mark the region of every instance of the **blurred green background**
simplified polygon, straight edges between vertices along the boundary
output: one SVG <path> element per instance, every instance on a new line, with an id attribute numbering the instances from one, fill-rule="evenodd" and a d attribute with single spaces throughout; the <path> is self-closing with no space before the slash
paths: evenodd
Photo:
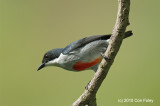
<path id="1" fill-rule="evenodd" d="M 48 67 L 43 69 L 38 72 L 36 70 L 40 64 L 43 56 L 45 52 L 54 48 L 64 47 L 69 43 L 87 36 L 112 33 L 113 25 L 114 27 L 117 11 L 117 0 L 0 0 L 0 106 L 70 106 L 83 92 L 85 86 L 92 77 L 94 73 L 90 70 L 81 72 L 72 72 L 56 67 Z M 159 82 L 160 78 L 160 70 L 159 66 L 160 62 L 160 35 L 159 29 L 160 23 L 160 16 L 159 12 L 160 8 L 158 0 L 131 0 L 130 22 L 130 26 L 126 29 L 133 30 L 134 36 L 124 40 L 124 41 L 114 63 L 111 68 L 97 95 L 98 106 L 160 106 L 160 86 Z M 118 103 L 118 99 L 122 99 L 125 98 L 138 98 L 142 99 L 145 98 L 154 99 L 154 103 Z"/>

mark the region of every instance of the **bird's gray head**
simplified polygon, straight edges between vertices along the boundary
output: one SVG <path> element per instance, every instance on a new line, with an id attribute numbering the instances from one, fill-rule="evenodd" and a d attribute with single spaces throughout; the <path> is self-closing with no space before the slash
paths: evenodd
<path id="1" fill-rule="evenodd" d="M 54 49 L 49 51 L 45 53 L 43 58 L 42 63 L 37 70 L 37 71 L 45 67 L 45 66 L 56 65 L 57 60 L 60 55 L 62 52 L 63 48 L 56 48 L 58 49 Z"/>

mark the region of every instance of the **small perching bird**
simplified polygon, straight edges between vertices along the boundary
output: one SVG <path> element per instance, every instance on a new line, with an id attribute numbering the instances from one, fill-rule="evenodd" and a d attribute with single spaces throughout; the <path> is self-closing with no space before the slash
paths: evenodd
<path id="1" fill-rule="evenodd" d="M 77 72 L 90 69 L 96 71 L 100 62 L 101 62 L 102 58 L 108 59 L 103 55 L 106 50 L 108 46 L 111 35 L 111 34 L 108 35 L 102 35 L 90 36 L 76 41 L 70 44 L 64 48 L 59 48 L 51 50 L 44 54 L 44 56 L 41 64 L 38 69 L 39 70 L 47 66 L 55 66 L 63 68 L 70 71 L 74 71 Z M 129 31 L 125 32 L 124 38 L 130 37 L 132 35 L 132 31 Z"/>

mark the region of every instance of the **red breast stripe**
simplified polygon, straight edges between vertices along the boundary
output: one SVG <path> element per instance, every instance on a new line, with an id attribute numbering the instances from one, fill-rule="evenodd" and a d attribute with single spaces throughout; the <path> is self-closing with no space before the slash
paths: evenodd
<path id="1" fill-rule="evenodd" d="M 102 60 L 102 57 L 98 58 L 90 62 L 78 62 L 73 66 L 73 70 L 74 69 L 78 71 L 81 71 L 86 69 L 97 64 L 98 63 Z"/>

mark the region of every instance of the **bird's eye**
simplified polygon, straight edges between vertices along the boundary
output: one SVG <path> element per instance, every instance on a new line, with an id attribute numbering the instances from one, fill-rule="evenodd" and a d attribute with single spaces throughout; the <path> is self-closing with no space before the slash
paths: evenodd
<path id="1" fill-rule="evenodd" d="M 45 54 L 45 58 L 48 58 L 50 56 L 46 55 Z"/>

